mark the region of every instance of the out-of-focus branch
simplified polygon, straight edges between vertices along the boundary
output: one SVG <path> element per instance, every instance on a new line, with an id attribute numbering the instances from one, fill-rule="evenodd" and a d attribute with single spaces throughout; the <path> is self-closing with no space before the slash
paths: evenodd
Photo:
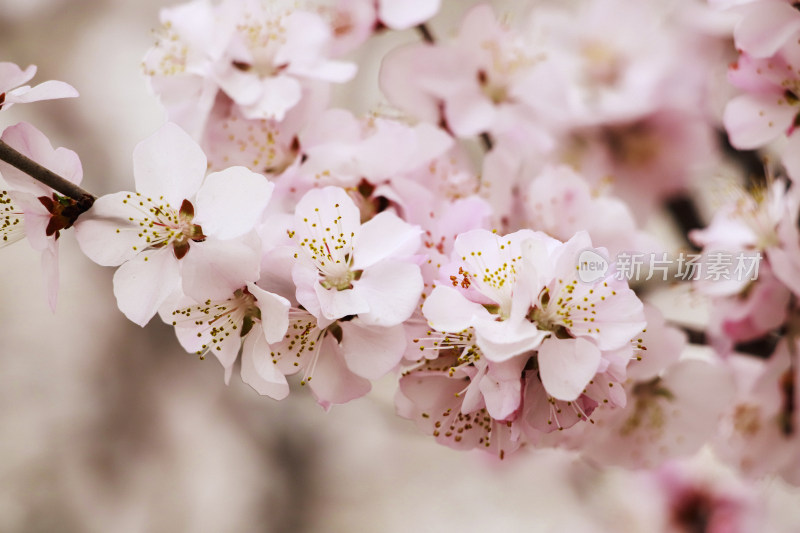
<path id="1" fill-rule="evenodd" d="M 435 39 L 433 35 L 428 27 L 425 23 L 422 23 L 418 25 L 417 24 L 416 29 L 420 34 L 422 38 L 426 43 L 433 44 L 435 43 Z"/>

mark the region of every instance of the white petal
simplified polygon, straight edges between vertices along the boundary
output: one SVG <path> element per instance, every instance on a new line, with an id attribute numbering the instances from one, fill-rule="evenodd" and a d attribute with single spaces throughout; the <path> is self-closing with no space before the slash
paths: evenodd
<path id="1" fill-rule="evenodd" d="M 350 371 L 345 362 L 339 347 L 329 334 L 322 339 L 321 351 L 312 378 L 308 383 L 319 404 L 326 409 L 330 408 L 331 404 L 342 404 L 367 394 L 371 388 L 370 382 Z"/>
<path id="2" fill-rule="evenodd" d="M 12 103 L 27 103 L 36 101 L 74 97 L 80 96 L 74 87 L 64 82 L 54 80 L 50 80 L 37 85 L 30 89 L 18 92 L 14 91 L 7 94 L 7 102 Z"/>
<path id="3" fill-rule="evenodd" d="M 554 398 L 566 401 L 572 401 L 578 398 L 586 386 L 596 373 L 601 359 L 601 352 L 595 345 L 584 339 L 555 339 L 551 338 L 544 341 L 538 351 L 538 358 L 539 370 L 542 382 L 548 394 Z"/>
<path id="4" fill-rule="evenodd" d="M 761 147 L 786 132 L 792 123 L 795 115 L 792 111 L 791 106 L 778 104 L 784 97 L 775 94 L 759 95 L 743 94 L 733 99 L 727 104 L 724 114 L 724 123 L 732 145 L 739 149 L 752 149 Z"/>
<path id="5" fill-rule="evenodd" d="M 386 328 L 368 325 L 357 319 L 341 323 L 343 333 L 341 347 L 342 353 L 349 369 L 361 377 L 372 380 L 382 377 L 396 366 L 401 360 L 407 344 L 406 336 L 402 325 Z"/>
<path id="6" fill-rule="evenodd" d="M 406 320 L 417 307 L 424 285 L 420 269 L 416 264 L 394 261 L 383 261 L 364 271 L 360 280 L 354 282 L 354 289 L 368 304 L 368 312 L 358 315 L 368 324 L 386 326 L 393 326 Z"/>
<path id="7" fill-rule="evenodd" d="M 359 231 L 353 240 L 353 255 L 352 270 L 364 269 L 387 257 L 407 257 L 416 253 L 419 248 L 421 231 L 419 227 L 408 224 L 393 213 L 386 211 L 380 213 L 362 225 Z"/>
<path id="8" fill-rule="evenodd" d="M 143 212 L 129 199 L 136 194 L 123 191 L 98 198 L 90 210 L 79 217 L 74 226 L 76 238 L 83 253 L 93 261 L 103 266 L 117 266 L 137 255 L 149 245 L 142 236 L 139 222 L 144 216 Z"/>
<path id="9" fill-rule="evenodd" d="M 275 343 L 281 341 L 286 333 L 289 324 L 288 313 L 290 306 L 290 302 L 285 298 L 262 289 L 253 283 L 248 283 L 248 289 L 256 299 L 256 304 L 261 312 L 261 321 L 267 343 Z"/>
<path id="10" fill-rule="evenodd" d="M 143 327 L 172 293 L 180 287 L 180 277 L 178 263 L 170 247 L 145 252 L 135 257 L 121 266 L 116 272 L 113 279 L 114 291 L 119 308 L 128 319 Z"/>
<path id="11" fill-rule="evenodd" d="M 170 205 L 180 206 L 183 200 L 193 197 L 201 185 L 207 169 L 207 159 L 201 148 L 197 144 L 186 132 L 174 123 L 167 123 L 152 135 L 138 144 L 133 152 L 134 176 L 137 192 L 154 199 L 163 196 Z"/>
<path id="12" fill-rule="evenodd" d="M 249 385 L 260 394 L 279 400 L 283 399 L 289 395 L 289 385 L 284 375 L 278 371 L 277 367 L 269 356 L 270 348 L 259 326 L 255 326 L 245 338 L 242 354 L 241 376 L 243 381 Z"/>
<path id="13" fill-rule="evenodd" d="M 438 12 L 440 5 L 440 0 L 405 0 L 401 1 L 393 0 L 381 0 L 379 3 L 378 15 L 381 22 L 390 28 L 395 29 L 406 29 L 424 22 L 431 18 Z"/>
<path id="14" fill-rule="evenodd" d="M 321 315 L 328 319 L 334 320 L 351 315 L 357 315 L 369 311 L 369 304 L 358 292 L 353 289 L 339 290 L 335 288 L 326 289 L 318 282 L 313 285 L 319 303 Z"/>
<path id="15" fill-rule="evenodd" d="M 754 2 L 748 6 L 744 6 L 736 10 L 742 15 L 742 19 L 734 30 L 734 36 L 737 47 L 754 57 L 768 57 L 776 53 L 800 27 L 800 15 L 794 7 L 787 2 Z"/>
<path id="16" fill-rule="evenodd" d="M 263 176 L 255 173 L 244 167 L 236 166 L 209 175 L 198 192 L 196 197 L 194 222 L 202 226 L 204 234 L 211 235 L 221 239 L 229 239 L 240 236 L 254 228 L 270 200 L 274 185 Z"/>
<path id="17" fill-rule="evenodd" d="M 257 239 L 245 238 L 224 241 L 210 238 L 202 242 L 192 243 L 189 251 L 180 261 L 184 292 L 199 301 L 207 299 L 224 299 L 249 282 L 256 281 L 260 274 L 260 252 Z"/>
<path id="18" fill-rule="evenodd" d="M 445 286 L 437 286 L 425 300 L 422 309 L 423 314 L 432 327 L 440 331 L 453 333 L 462 331 L 473 325 L 480 318 L 490 316 L 489 312 L 481 305 L 467 299 L 455 289 Z"/>

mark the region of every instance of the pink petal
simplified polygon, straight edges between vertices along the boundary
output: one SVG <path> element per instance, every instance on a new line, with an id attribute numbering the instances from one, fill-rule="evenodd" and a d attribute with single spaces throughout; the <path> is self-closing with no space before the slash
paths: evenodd
<path id="1" fill-rule="evenodd" d="M 302 96 L 302 88 L 300 84 L 295 78 L 283 75 L 262 80 L 262 91 L 260 99 L 255 103 L 242 109 L 245 117 L 252 119 L 272 119 L 278 121 L 283 120 L 287 112 L 299 102 Z"/>
<path id="2" fill-rule="evenodd" d="M 431 18 L 438 12 L 440 5 L 440 0 L 406 0 L 402 1 L 390 0 L 380 0 L 378 4 L 378 17 L 381 22 L 389 28 L 399 30 L 406 29 L 424 22 Z"/>
<path id="3" fill-rule="evenodd" d="M 283 399 L 289 395 L 289 385 L 284 375 L 279 371 L 269 355 L 270 347 L 263 335 L 260 327 L 256 326 L 245 338 L 242 353 L 241 374 L 243 382 L 247 383 L 261 395 L 265 395 L 277 400 Z"/>
<path id="4" fill-rule="evenodd" d="M 253 283 L 248 283 L 248 289 L 256 299 L 256 304 L 261 312 L 261 319 L 264 336 L 269 343 L 275 343 L 281 341 L 286 333 L 289 324 L 288 313 L 290 306 L 290 302 L 285 298 L 262 289 Z"/>
<path id="5" fill-rule="evenodd" d="M 130 202 L 124 202 L 133 194 L 124 191 L 98 198 L 90 210 L 80 216 L 74 226 L 76 238 L 83 253 L 93 261 L 101 266 L 117 266 L 134 257 L 147 247 L 146 241 L 141 237 L 138 222 L 143 213 Z"/>
<path id="6" fill-rule="evenodd" d="M 229 239 L 243 235 L 254 228 L 270 200 L 274 185 L 263 176 L 255 173 L 244 167 L 236 166 L 209 175 L 197 193 L 195 208 L 196 216 L 194 222 L 202 226 L 204 234 L 214 236 L 220 239 Z"/>
<path id="7" fill-rule="evenodd" d="M 417 306 L 424 287 L 422 276 L 419 268 L 416 264 L 386 260 L 364 271 L 360 280 L 354 282 L 354 291 L 368 303 L 368 312 L 363 312 L 359 315 L 366 324 L 384 326 L 391 326 L 401 323 L 411 315 Z"/>
<path id="8" fill-rule="evenodd" d="M 6 102 L 11 103 L 27 103 L 36 101 L 74 97 L 79 96 L 78 91 L 73 87 L 65 82 L 53 80 L 49 80 L 37 85 L 30 89 L 23 91 L 13 91 L 7 94 Z"/>
<path id="9" fill-rule="evenodd" d="M 791 106 L 778 104 L 783 100 L 782 96 L 770 95 L 756 95 L 744 94 L 735 98 L 728 103 L 724 113 L 724 123 L 732 145 L 739 149 L 752 149 L 761 147 L 786 132 L 791 125 L 796 114 Z"/>
<path id="10" fill-rule="evenodd" d="M 80 183 L 82 175 L 81 163 L 76 153 L 65 148 L 61 148 L 54 150 L 48 138 L 40 131 L 30 124 L 23 122 L 3 130 L 2 140 L 24 155 L 74 183 Z M 6 181 L 16 189 L 33 194 L 37 196 L 45 195 L 50 196 L 51 189 L 15 168 L 0 162 L 0 168 Z"/>
<path id="11" fill-rule="evenodd" d="M 113 279 L 114 292 L 119 308 L 128 319 L 137 324 L 144 327 L 170 295 L 180 287 L 180 276 L 178 263 L 169 247 L 142 253 L 118 267 Z"/>
<path id="12" fill-rule="evenodd" d="M 321 315 L 328 319 L 334 320 L 351 315 L 358 315 L 369 311 L 369 304 L 360 293 L 353 289 L 338 290 L 335 288 L 326 289 L 317 281 L 313 287 L 319 303 Z"/>
<path id="13" fill-rule="evenodd" d="M 9 91 L 14 88 L 19 86 L 33 78 L 37 70 L 36 65 L 29 65 L 24 71 L 16 64 L 9 62 L 0 62 L 0 93 Z"/>
<path id="14" fill-rule="evenodd" d="M 407 342 L 406 334 L 402 325 L 386 328 L 368 325 L 357 319 L 340 323 L 343 331 L 341 350 L 348 368 L 356 374 L 366 379 L 375 380 L 385 375 L 399 363 L 405 351 Z"/>
<path id="15" fill-rule="evenodd" d="M 380 213 L 362 225 L 353 240 L 353 260 L 351 268 L 355 270 L 365 269 L 388 257 L 404 258 L 414 254 L 419 250 L 421 230 L 419 227 L 410 225 L 391 212 L 385 211 Z"/>
<path id="16" fill-rule="evenodd" d="M 318 402 L 324 409 L 329 409 L 332 404 L 342 404 L 365 395 L 370 391 L 371 385 L 369 381 L 353 373 L 347 366 L 338 346 L 330 335 L 326 335 L 321 341 L 319 358 L 312 376 L 308 383 Z"/>
<path id="17" fill-rule="evenodd" d="M 51 311 L 55 313 L 58 298 L 59 280 L 58 247 L 57 241 L 53 241 L 51 247 L 42 251 L 41 261 L 41 265 L 44 278 L 45 291 Z"/>
<path id="18" fill-rule="evenodd" d="M 233 292 L 247 283 L 255 281 L 260 277 L 260 252 L 258 239 L 248 234 L 247 238 L 235 239 L 226 241 L 210 238 L 202 242 L 192 243 L 190 250 L 180 261 L 184 293 L 198 301 L 222 299 L 229 297 Z M 174 255 L 171 248 L 168 248 L 170 254 Z"/>
<path id="19" fill-rule="evenodd" d="M 596 373 L 601 360 L 601 352 L 595 345 L 584 339 L 555 339 L 551 338 L 544 341 L 538 351 L 538 358 L 539 370 L 542 382 L 548 394 L 557 399 L 565 401 L 573 401 L 579 397 L 586 386 Z"/>
<path id="20" fill-rule="evenodd" d="M 743 7 L 736 10 L 744 16 L 734 30 L 736 47 L 755 57 L 768 57 L 776 53 L 800 28 L 800 13 L 788 3 L 777 1 L 759 1 Z"/>
<path id="21" fill-rule="evenodd" d="M 202 150 L 187 133 L 174 123 L 167 123 L 152 135 L 138 144 L 133 153 L 134 176 L 137 191 L 145 196 L 155 199 L 162 197 L 172 206 L 180 206 L 184 199 L 189 199 L 193 197 L 202 183 L 207 167 L 206 157 Z"/>
<path id="22" fill-rule="evenodd" d="M 459 292 L 451 287 L 443 286 L 437 286 L 426 299 L 422 307 L 423 314 L 433 328 L 445 332 L 460 332 L 472 326 L 480 316 L 491 320 L 489 312 L 481 305 L 468 300 Z"/>

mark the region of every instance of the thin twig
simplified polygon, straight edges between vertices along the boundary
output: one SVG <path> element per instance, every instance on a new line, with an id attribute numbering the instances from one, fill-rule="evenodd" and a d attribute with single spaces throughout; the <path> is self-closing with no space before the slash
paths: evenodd
<path id="1" fill-rule="evenodd" d="M 82 211 L 88 210 L 94 202 L 96 197 L 87 191 L 32 160 L 23 154 L 13 148 L 6 143 L 0 140 L 0 159 L 56 191 L 66 196 L 75 200 Z"/>
<path id="2" fill-rule="evenodd" d="M 491 151 L 494 145 L 494 141 L 488 132 L 484 132 L 479 135 L 482 144 L 484 148 L 487 152 Z"/>
<path id="3" fill-rule="evenodd" d="M 430 30 L 424 22 L 416 26 L 416 28 L 426 43 L 433 44 L 435 43 L 435 39 Z"/>

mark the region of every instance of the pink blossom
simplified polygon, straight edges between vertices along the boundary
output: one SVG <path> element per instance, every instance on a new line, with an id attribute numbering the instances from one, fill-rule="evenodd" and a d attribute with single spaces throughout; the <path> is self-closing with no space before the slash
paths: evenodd
<path id="1" fill-rule="evenodd" d="M 457 39 L 452 43 L 438 44 L 414 44 L 394 50 L 386 56 L 381 68 L 380 83 L 382 91 L 392 103 L 431 123 L 443 121 L 447 128 L 458 136 L 470 136 L 485 132 L 497 133 L 511 129 L 521 122 L 536 124 L 537 114 L 552 112 L 552 101 L 542 98 L 544 94 L 558 96 L 557 83 L 540 57 L 532 53 L 524 44 L 521 36 L 498 22 L 490 6 L 481 3 L 473 8 L 464 16 Z M 549 105 L 541 105 L 545 99 Z"/>
<path id="2" fill-rule="evenodd" d="M 416 307 L 421 293 L 423 284 L 419 266 L 408 260 L 418 250 L 420 243 L 420 230 L 406 223 L 391 212 L 382 212 L 363 224 L 359 210 L 344 190 L 335 186 L 310 190 L 296 206 L 293 238 L 297 244 L 297 260 L 292 272 L 297 289 L 297 300 L 306 309 L 320 320 L 321 328 L 334 321 L 348 316 L 357 316 L 368 325 L 388 327 L 398 325 L 409 317 Z"/>
<path id="3" fill-rule="evenodd" d="M 42 254 L 41 261 L 48 302 L 54 312 L 57 303 L 59 279 L 58 262 L 58 241 L 60 230 L 70 228 L 76 215 L 70 212 L 71 201 L 12 166 L 0 161 L 0 175 L 8 185 L 7 190 L 0 191 L 0 204 L 2 211 L 0 230 L 3 245 L 25 237 L 33 248 Z M 3 130 L 2 140 L 24 155 L 75 184 L 80 184 L 82 177 L 82 166 L 76 153 L 65 148 L 54 149 L 44 134 L 28 123 L 21 123 Z"/>
<path id="4" fill-rule="evenodd" d="M 242 349 L 242 379 L 261 394 L 282 400 L 289 392 L 289 387 L 283 374 L 277 370 L 268 356 L 269 344 L 280 341 L 284 336 L 288 327 L 288 312 L 290 304 L 285 298 L 263 290 L 253 283 L 249 283 L 224 300 L 206 300 L 200 304 L 184 297 L 180 301 L 160 310 L 160 315 L 164 321 L 173 325 L 180 343 L 187 351 L 196 353 L 203 358 L 209 352 L 216 356 L 225 369 L 225 382 L 229 382 L 238 352 Z"/>
<path id="5" fill-rule="evenodd" d="M 76 226 L 76 236 L 83 252 L 97 263 L 106 266 L 120 266 L 114 277 L 114 290 L 120 310 L 132 321 L 143 326 L 172 293 L 180 288 L 188 295 L 198 300 L 227 298 L 246 281 L 256 281 L 259 275 L 260 243 L 254 229 L 269 201 L 273 187 L 265 178 L 242 167 L 234 167 L 206 176 L 206 158 L 196 143 L 178 126 L 168 123 L 134 149 L 134 176 L 137 192 L 119 192 L 99 198 Z"/>
<path id="6" fill-rule="evenodd" d="M 71 86 L 64 82 L 52 80 L 46 81 L 35 86 L 21 85 L 32 79 L 36 73 L 37 69 L 35 65 L 28 66 L 24 71 L 15 64 L 8 62 L 0 62 L 0 109 L 7 109 L 17 103 L 26 103 L 44 100 L 77 97 L 79 93 Z"/>
<path id="7" fill-rule="evenodd" d="M 306 80 L 321 80 L 329 82 L 347 82 L 355 73 L 355 64 L 327 59 L 332 30 L 318 14 L 295 9 L 289 1 L 267 4 L 257 1 L 227 1 L 215 7 L 205 0 L 196 0 L 190 3 L 163 10 L 161 16 L 164 27 L 164 35 L 144 59 L 145 72 L 151 77 L 152 86 L 167 108 L 171 118 L 198 137 L 201 133 L 218 91 L 222 91 L 233 100 L 247 118 L 282 120 L 288 111 L 297 105 L 303 97 L 303 86 Z"/>
<path id="8" fill-rule="evenodd" d="M 406 338 L 402 324 L 385 327 L 366 323 L 358 317 L 330 323 L 325 327 L 320 327 L 318 319 L 305 310 L 291 309 L 288 331 L 283 339 L 270 344 L 268 359 L 284 376 L 302 372 L 303 378 L 301 385 L 308 385 L 320 405 L 327 409 L 333 404 L 341 404 L 363 396 L 371 389 L 370 381 L 383 376 L 398 364 L 406 348 Z"/>

